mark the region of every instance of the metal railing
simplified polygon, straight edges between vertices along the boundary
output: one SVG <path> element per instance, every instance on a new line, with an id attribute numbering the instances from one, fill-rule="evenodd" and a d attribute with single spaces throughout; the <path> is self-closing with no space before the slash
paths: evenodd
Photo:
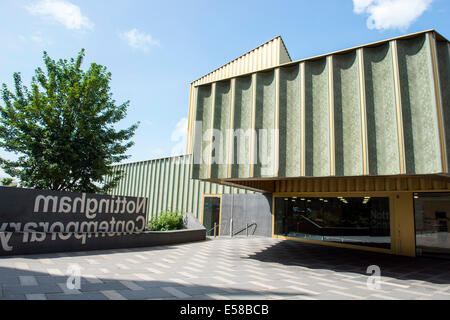
<path id="1" fill-rule="evenodd" d="M 232 228 L 230 228 L 230 237 L 232 237 L 244 231 L 246 232 L 246 235 L 248 238 L 249 234 L 249 229 L 253 226 L 257 226 L 257 223 L 255 222 L 251 223 L 247 223 L 246 226 L 246 227 L 239 231 L 234 233 L 232 232 Z M 217 229 L 218 227 L 223 225 L 224 224 L 220 224 L 214 223 L 214 227 L 208 230 L 207 229 L 207 234 L 210 234 L 211 231 L 215 231 L 213 233 L 213 237 L 215 238 L 218 236 L 217 231 Z"/>
<path id="2" fill-rule="evenodd" d="M 211 231 L 215 230 L 214 231 L 213 235 L 215 239 L 217 236 L 217 228 L 223 225 L 221 224 L 214 223 L 214 227 L 209 230 L 207 230 L 207 236 Z"/>
<path id="3" fill-rule="evenodd" d="M 252 223 L 247 223 L 245 229 L 244 227 L 241 231 L 240 229 L 239 231 L 234 233 L 234 235 L 240 234 L 240 233 L 244 231 L 246 232 L 246 235 L 248 238 L 249 234 L 249 230 L 252 226 L 256 226 L 258 225 L 254 222 Z"/>

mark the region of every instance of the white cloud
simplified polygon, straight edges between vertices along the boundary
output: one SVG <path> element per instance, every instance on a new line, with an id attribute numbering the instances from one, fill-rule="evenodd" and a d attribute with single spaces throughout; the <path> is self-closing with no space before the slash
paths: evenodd
<path id="1" fill-rule="evenodd" d="M 176 144 L 172 149 L 172 156 L 184 155 L 186 152 L 187 132 L 188 124 L 188 120 L 187 118 L 183 118 L 179 120 L 179 121 L 176 125 L 171 135 L 171 140 L 172 142 L 176 142 Z"/>
<path id="2" fill-rule="evenodd" d="M 405 30 L 428 9 L 429 9 L 431 4 L 434 0 L 353 0 L 354 8 L 354 12 L 357 14 L 368 14 L 367 27 L 370 29 L 384 30 L 389 29 L 396 29 Z"/>
<path id="3" fill-rule="evenodd" d="M 136 29 L 129 30 L 131 31 L 120 33 L 119 35 L 122 40 L 126 41 L 129 46 L 135 49 L 143 50 L 144 52 L 148 52 L 151 46 L 160 46 L 160 42 L 157 40 L 153 39 L 151 35 L 143 32 L 141 32 Z"/>
<path id="4" fill-rule="evenodd" d="M 64 25 L 67 28 L 71 30 L 79 30 L 84 28 L 88 29 L 92 29 L 94 25 L 88 18 L 81 13 L 81 8 L 67 1 L 63 0 L 40 0 L 26 7 L 27 10 L 33 15 L 41 16 L 50 21 L 57 22 Z"/>

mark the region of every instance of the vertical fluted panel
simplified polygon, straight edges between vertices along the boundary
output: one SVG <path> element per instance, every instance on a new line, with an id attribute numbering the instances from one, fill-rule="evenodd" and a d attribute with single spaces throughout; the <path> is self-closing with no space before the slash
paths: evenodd
<path id="1" fill-rule="evenodd" d="M 274 147 L 274 130 L 276 126 L 275 123 L 276 90 L 275 83 L 275 71 L 271 71 L 258 74 L 256 92 L 255 132 L 257 135 L 257 156 L 255 159 L 253 177 L 269 177 L 274 175 L 274 156 L 275 152 Z"/>
<path id="2" fill-rule="evenodd" d="M 296 177 L 301 175 L 300 169 L 301 149 L 302 116 L 301 107 L 301 83 L 300 64 L 289 67 L 281 68 L 280 73 L 280 83 L 279 122 L 279 176 L 284 177 Z"/>
<path id="3" fill-rule="evenodd" d="M 214 136 L 214 140 L 213 161 L 211 165 L 211 178 L 226 178 L 228 175 L 228 167 L 227 162 L 229 138 L 227 134 L 230 126 L 231 92 L 231 81 L 223 81 L 217 83 L 216 87 L 215 96 L 214 111 L 213 128 L 215 129 Z"/>
<path id="4" fill-rule="evenodd" d="M 361 102 L 359 88 L 359 65 L 356 50 L 346 54 L 334 56 L 333 85 L 334 83 L 334 117 L 335 139 L 335 146 L 336 176 L 354 176 L 363 174 L 363 158 L 362 135 L 361 112 Z"/>
<path id="5" fill-rule="evenodd" d="M 364 49 L 365 88 L 366 98 L 366 107 L 369 161 L 369 175 L 388 175 L 400 173 L 399 150 L 399 144 L 397 131 L 396 110 L 392 55 L 389 43 L 380 46 Z"/>
<path id="6" fill-rule="evenodd" d="M 249 176 L 250 166 L 250 140 L 252 121 L 252 79 L 248 75 L 247 77 L 236 78 L 235 91 L 234 112 L 233 127 L 234 131 L 233 142 L 233 151 L 231 169 L 231 176 L 234 178 L 245 178 Z"/>
<path id="7" fill-rule="evenodd" d="M 427 35 L 422 35 L 413 39 L 403 40 L 398 40 L 398 55 L 403 121 L 406 168 L 406 174 L 412 174 L 437 173 L 442 172 L 439 131 L 438 127 L 437 110 L 434 96 L 433 83 L 433 76 L 430 49 L 426 40 Z"/>
<path id="8" fill-rule="evenodd" d="M 437 57 L 438 69 L 440 85 L 440 92 L 442 100 L 442 108 L 444 120 L 444 126 L 446 147 L 447 157 L 448 162 L 450 158 L 450 44 L 445 41 L 438 41 L 436 46 L 437 48 Z"/>
<path id="9" fill-rule="evenodd" d="M 209 158 L 205 154 L 205 150 L 211 146 L 207 136 L 208 130 L 211 129 L 211 115 L 212 93 L 212 85 L 207 85 L 198 88 L 197 97 L 197 103 L 195 131 L 195 144 L 199 144 L 200 148 L 199 150 L 194 148 L 194 156 L 199 158 L 194 160 L 193 174 L 193 178 L 204 179 L 208 177 Z M 201 128 L 197 127 L 201 124 Z"/>
<path id="10" fill-rule="evenodd" d="M 305 82 L 306 90 L 305 113 L 305 142 L 306 146 L 305 150 L 306 156 L 305 166 L 306 176 L 330 176 L 330 141 L 329 86 L 329 74 L 327 66 L 327 60 L 323 58 L 319 60 L 307 61 L 305 64 Z"/>

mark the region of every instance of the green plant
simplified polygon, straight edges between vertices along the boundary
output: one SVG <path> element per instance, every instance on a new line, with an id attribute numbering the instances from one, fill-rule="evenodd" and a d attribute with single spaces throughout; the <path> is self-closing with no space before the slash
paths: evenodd
<path id="1" fill-rule="evenodd" d="M 152 218 L 150 222 L 147 225 L 147 231 L 163 231 L 178 230 L 185 229 L 183 222 L 183 216 L 182 212 L 178 211 L 173 211 L 167 210 L 162 212 L 157 216 Z"/>
<path id="2" fill-rule="evenodd" d="M 12 184 L 13 180 L 14 179 L 10 178 L 6 177 L 7 178 L 3 178 L 1 181 L 2 185 L 4 186 L 8 186 Z"/>

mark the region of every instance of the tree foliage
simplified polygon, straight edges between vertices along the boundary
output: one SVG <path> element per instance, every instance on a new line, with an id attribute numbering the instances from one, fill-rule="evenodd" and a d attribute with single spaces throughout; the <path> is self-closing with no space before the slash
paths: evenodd
<path id="1" fill-rule="evenodd" d="M 129 157 L 124 152 L 134 144 L 129 139 L 134 135 L 138 123 L 120 131 L 115 128 L 120 120 L 125 118 L 129 102 L 117 105 L 110 92 L 111 73 L 107 72 L 106 67 L 93 63 L 87 71 L 80 69 L 86 52 L 82 49 L 76 59 L 54 61 L 44 52 L 45 71 L 40 68 L 36 69 L 29 89 L 23 85 L 20 73 L 14 73 L 15 94 L 3 84 L 1 91 L 4 106 L 0 105 L 0 148 L 17 154 L 17 160 L 0 159 L 1 168 L 11 176 L 19 178 L 23 186 L 32 188 L 79 192 L 105 192 L 117 185 L 122 173 L 115 174 L 113 180 L 105 183 L 104 176 L 113 174 L 111 165 Z"/>
<path id="2" fill-rule="evenodd" d="M 12 184 L 13 180 L 14 179 L 6 177 L 1 180 L 1 184 L 4 186 L 8 186 Z"/>

